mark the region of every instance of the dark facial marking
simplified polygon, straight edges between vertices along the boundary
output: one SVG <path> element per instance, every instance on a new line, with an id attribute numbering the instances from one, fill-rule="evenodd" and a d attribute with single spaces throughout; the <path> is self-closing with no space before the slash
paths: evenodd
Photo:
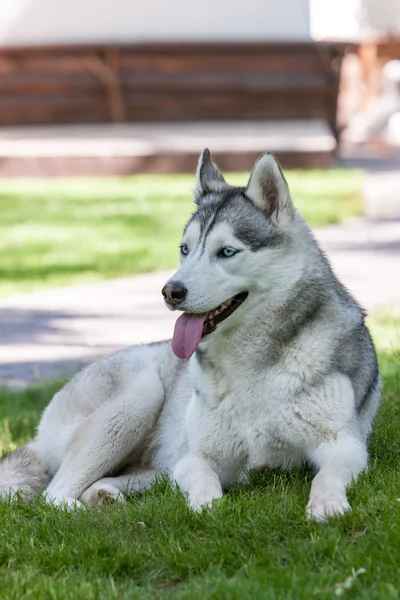
<path id="1" fill-rule="evenodd" d="M 286 236 L 266 217 L 265 212 L 260 211 L 245 195 L 245 188 L 231 187 L 217 194 L 208 194 L 209 198 L 205 196 L 201 204 L 190 220 L 185 230 L 192 221 L 198 221 L 201 232 L 200 239 L 203 244 L 203 252 L 205 242 L 208 235 L 217 224 L 225 221 L 231 225 L 237 238 L 249 247 L 251 251 L 255 252 L 264 248 L 275 247 L 284 242 Z"/>
<path id="2" fill-rule="evenodd" d="M 254 252 L 266 248 L 270 248 L 279 246 L 285 241 L 286 237 L 278 228 L 271 223 L 263 224 L 251 222 L 247 219 L 239 219 L 234 226 L 234 232 L 236 237 L 250 248 Z"/>
<path id="3" fill-rule="evenodd" d="M 227 190 L 219 194 L 217 203 L 210 217 L 207 222 L 203 226 L 202 235 L 204 241 L 210 232 L 218 221 L 220 221 L 219 216 L 224 213 L 226 209 L 233 200 L 242 190 L 242 188 L 228 188 Z"/>

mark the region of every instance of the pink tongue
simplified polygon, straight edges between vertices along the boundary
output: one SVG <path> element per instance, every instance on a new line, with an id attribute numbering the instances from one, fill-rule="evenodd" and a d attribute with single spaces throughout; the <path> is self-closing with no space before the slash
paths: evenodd
<path id="1" fill-rule="evenodd" d="M 184 313 L 176 320 L 172 342 L 172 350 L 177 357 L 181 359 L 188 359 L 192 356 L 201 340 L 204 322 L 206 318 L 206 314 L 196 314 Z"/>

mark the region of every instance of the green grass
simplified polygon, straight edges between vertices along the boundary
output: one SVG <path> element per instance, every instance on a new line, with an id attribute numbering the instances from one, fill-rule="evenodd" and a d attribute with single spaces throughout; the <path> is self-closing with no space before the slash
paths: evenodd
<path id="1" fill-rule="evenodd" d="M 172 268 L 177 265 L 178 257 L 177 249 L 183 226 L 194 208 L 190 197 L 195 178 L 189 175 L 157 176 L 152 175 L 120 178 L 49 180 L 2 180 L 0 187 L 0 296 L 44 287 L 96 281 L 102 279 Z M 347 217 L 362 214 L 360 192 L 363 174 L 359 171 L 295 171 L 287 173 L 295 203 L 312 227 L 338 222 Z M 238 185 L 247 183 L 248 174 L 227 176 L 230 183 Z"/>
<path id="2" fill-rule="evenodd" d="M 353 511 L 342 519 L 332 520 L 324 526 L 307 520 L 304 513 L 312 476 L 308 471 L 285 473 L 270 471 L 252 474 L 250 483 L 236 487 L 210 511 L 194 514 L 190 512 L 181 496 L 172 492 L 167 482 L 162 480 L 151 491 L 130 497 L 124 506 L 116 505 L 90 511 L 62 512 L 37 500 L 31 503 L 0 503 L 0 597 L 15 600 L 69 599 L 73 600 L 106 599 L 265 599 L 299 600 L 345 598 L 390 600 L 400 597 L 400 446 L 399 437 L 400 415 L 400 329 L 396 325 L 396 315 L 387 313 L 371 319 L 371 329 L 379 351 L 380 363 L 385 385 L 382 405 L 370 445 L 370 468 L 351 489 L 349 495 Z M 30 438 L 42 410 L 60 384 L 44 384 L 21 392 L 3 391 L 0 395 L 0 444 L 4 451 Z"/>

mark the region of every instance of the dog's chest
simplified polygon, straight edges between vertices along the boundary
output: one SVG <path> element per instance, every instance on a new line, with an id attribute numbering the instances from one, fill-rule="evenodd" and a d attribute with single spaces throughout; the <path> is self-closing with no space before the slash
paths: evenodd
<path id="1" fill-rule="evenodd" d="M 268 377 L 257 377 L 251 372 L 244 373 L 239 369 L 234 373 L 229 371 L 218 377 L 206 374 L 199 387 L 197 396 L 192 402 L 188 415 L 188 431 L 190 443 L 203 454 L 207 454 L 215 461 L 231 468 L 237 467 L 254 468 L 266 466 L 275 468 L 280 467 L 286 468 L 302 462 L 302 456 L 300 451 L 302 431 L 298 430 L 298 422 L 291 403 L 282 398 L 280 385 L 268 385 Z"/>

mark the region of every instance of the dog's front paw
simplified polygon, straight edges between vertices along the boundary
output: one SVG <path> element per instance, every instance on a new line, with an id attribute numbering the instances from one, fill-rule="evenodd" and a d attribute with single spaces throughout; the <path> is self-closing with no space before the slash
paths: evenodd
<path id="1" fill-rule="evenodd" d="M 345 494 L 332 491 L 323 492 L 316 492 L 315 494 L 311 494 L 307 508 L 307 514 L 309 518 L 313 518 L 323 523 L 327 518 L 340 516 L 351 509 Z"/>
<path id="2" fill-rule="evenodd" d="M 100 480 L 92 485 L 81 495 L 80 500 L 90 507 L 99 506 L 112 502 L 125 502 L 125 499 L 119 489 L 114 485 Z"/>
<path id="3" fill-rule="evenodd" d="M 198 488 L 190 492 L 188 497 L 188 501 L 191 508 L 195 511 L 201 511 L 205 507 L 211 507 L 213 500 L 220 499 L 223 495 L 221 489 L 215 485 L 215 488 L 209 487 Z"/>
<path id="4" fill-rule="evenodd" d="M 61 509 L 71 511 L 80 508 L 84 508 L 84 505 L 78 500 L 74 498 L 65 496 L 54 496 L 46 492 L 45 496 L 46 502 Z"/>

